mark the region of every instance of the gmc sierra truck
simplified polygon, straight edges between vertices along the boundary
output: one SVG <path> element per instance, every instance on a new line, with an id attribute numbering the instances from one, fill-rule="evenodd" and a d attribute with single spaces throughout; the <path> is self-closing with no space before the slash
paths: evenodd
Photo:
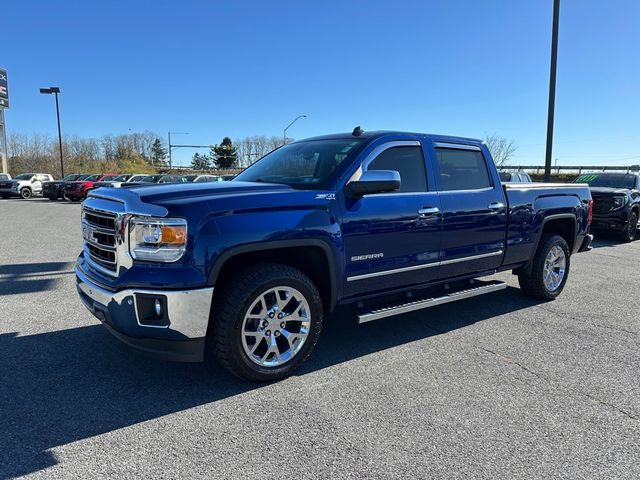
<path id="1" fill-rule="evenodd" d="M 84 305 L 121 341 L 141 351 L 176 361 L 200 361 L 211 355 L 235 375 L 253 381 L 275 380 L 291 374 L 313 352 L 325 317 L 339 305 L 351 305 L 356 320 L 362 323 L 505 289 L 505 283 L 483 278 L 501 271 L 514 271 L 525 294 L 548 301 L 560 295 L 568 278 L 572 254 L 590 249 L 591 196 L 585 184 L 502 184 L 486 145 L 480 140 L 445 136 L 394 132 L 365 132 L 358 127 L 351 133 L 317 137 L 288 144 L 268 154 L 229 182 L 188 183 L 92 191 L 82 205 L 83 250 L 75 268 L 78 292 Z"/>
<path id="2" fill-rule="evenodd" d="M 638 231 L 638 223 L 640 216 L 640 172 L 628 172 L 626 173 L 597 173 L 581 175 L 576 179 L 576 183 L 585 183 L 589 185 L 594 203 L 594 216 L 591 230 L 597 235 L 602 232 L 614 232 L 622 242 L 628 243 L 634 240 Z"/>

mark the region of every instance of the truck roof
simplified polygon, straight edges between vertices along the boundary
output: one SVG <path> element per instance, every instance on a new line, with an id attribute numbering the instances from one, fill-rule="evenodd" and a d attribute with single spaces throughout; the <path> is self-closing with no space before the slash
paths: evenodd
<path id="1" fill-rule="evenodd" d="M 380 130 L 378 131 L 364 131 L 359 135 L 354 135 L 349 132 L 332 134 L 301 139 L 299 142 L 317 140 L 358 138 L 362 138 L 371 140 L 387 136 L 411 136 L 427 138 L 433 141 L 444 142 L 461 142 L 483 144 L 482 140 L 478 139 L 463 137 L 424 133 L 384 130 Z"/>

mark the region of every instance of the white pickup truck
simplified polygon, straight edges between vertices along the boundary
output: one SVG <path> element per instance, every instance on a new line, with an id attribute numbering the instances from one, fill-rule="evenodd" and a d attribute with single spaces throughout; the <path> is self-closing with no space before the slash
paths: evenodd
<path id="1" fill-rule="evenodd" d="M 10 180 L 4 181 L 0 181 L 0 197 L 4 198 L 15 197 L 20 197 L 24 199 L 30 198 L 34 195 L 38 195 L 42 193 L 43 186 L 43 182 L 52 181 L 54 180 L 53 176 L 49 174 L 33 173 L 25 173 L 17 176 Z"/>

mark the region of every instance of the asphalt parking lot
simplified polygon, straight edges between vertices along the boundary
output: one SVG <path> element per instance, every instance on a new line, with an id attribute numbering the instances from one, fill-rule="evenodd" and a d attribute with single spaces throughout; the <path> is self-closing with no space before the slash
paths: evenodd
<path id="1" fill-rule="evenodd" d="M 555 302 L 541 303 L 522 296 L 514 276 L 502 274 L 511 287 L 495 294 L 357 326 L 342 314 L 331 318 L 315 353 L 296 376 L 270 386 L 248 384 L 231 377 L 220 368 L 154 361 L 131 351 L 114 340 L 82 306 L 75 293 L 73 263 L 80 248 L 79 205 L 34 199 L 0 201 L 0 479 L 25 475 L 46 478 L 447 478 L 640 478 L 640 360 L 638 354 L 640 299 L 640 240 L 623 246 L 611 240 L 598 240 L 593 251 L 573 257 L 569 281 L 563 295 Z"/>

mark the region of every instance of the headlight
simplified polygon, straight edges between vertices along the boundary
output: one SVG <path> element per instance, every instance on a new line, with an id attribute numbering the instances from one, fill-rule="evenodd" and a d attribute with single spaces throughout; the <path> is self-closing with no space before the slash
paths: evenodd
<path id="1" fill-rule="evenodd" d="M 613 199 L 613 203 L 611 209 L 612 211 L 615 210 L 619 209 L 626 205 L 628 198 L 625 196 L 614 196 Z"/>
<path id="2" fill-rule="evenodd" d="M 133 259 L 156 262 L 174 262 L 180 259 L 185 252 L 187 240 L 187 224 L 185 219 L 150 218 L 136 217 L 130 220 L 129 240 L 130 244 L 129 250 Z"/>

